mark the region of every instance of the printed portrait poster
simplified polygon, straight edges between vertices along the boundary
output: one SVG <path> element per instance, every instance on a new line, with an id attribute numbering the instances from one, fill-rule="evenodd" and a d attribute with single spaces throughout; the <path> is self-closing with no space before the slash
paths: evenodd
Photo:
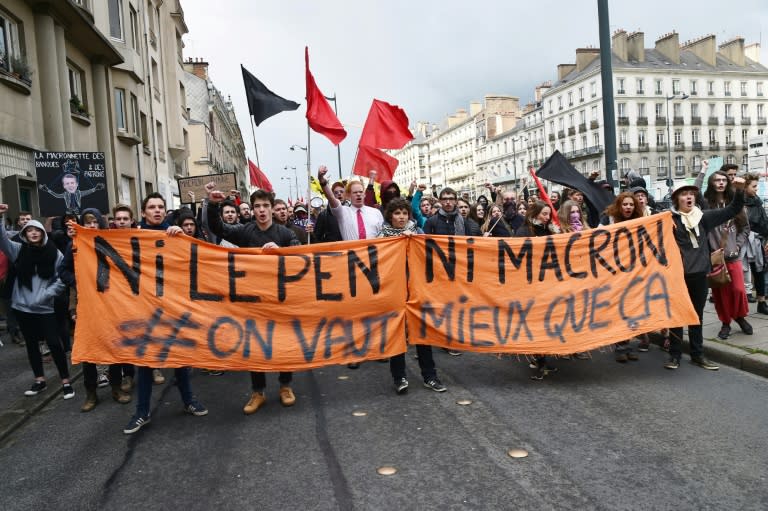
<path id="1" fill-rule="evenodd" d="M 40 215 L 44 217 L 72 214 L 79 215 L 84 209 L 95 208 L 104 214 L 108 213 L 109 207 L 104 152 L 35 152 L 35 164 L 40 211 Z"/>

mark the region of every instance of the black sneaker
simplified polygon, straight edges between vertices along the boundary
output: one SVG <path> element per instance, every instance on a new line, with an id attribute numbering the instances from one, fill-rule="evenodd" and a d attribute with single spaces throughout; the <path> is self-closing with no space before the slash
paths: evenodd
<path id="1" fill-rule="evenodd" d="M 43 391 L 48 387 L 46 381 L 35 381 L 29 390 L 28 390 L 23 393 L 27 396 L 34 396 Z"/>
<path id="2" fill-rule="evenodd" d="M 692 357 L 692 362 L 696 365 L 704 369 L 716 371 L 719 370 L 719 366 L 713 363 L 707 359 L 703 357 Z"/>
<path id="3" fill-rule="evenodd" d="M 71 384 L 67 383 L 68 384 L 63 384 L 62 389 L 62 396 L 64 400 L 68 400 L 73 398 L 75 396 L 75 392 Z"/>
<path id="4" fill-rule="evenodd" d="M 204 416 L 208 414 L 208 410 L 202 404 L 195 400 L 194 400 L 184 406 L 184 411 L 195 416 Z"/>
<path id="5" fill-rule="evenodd" d="M 447 389 L 436 376 L 424 381 L 424 387 L 428 388 L 436 392 L 445 392 Z"/>
<path id="6" fill-rule="evenodd" d="M 405 378 L 400 378 L 394 381 L 396 392 L 396 393 L 400 395 L 407 393 L 408 388 L 409 384 L 408 380 Z"/>
<path id="7" fill-rule="evenodd" d="M 134 416 L 129 422 L 123 430 L 124 434 L 132 434 L 140 430 L 144 426 L 150 422 L 150 417 L 148 416 L 146 417 Z"/>
<path id="8" fill-rule="evenodd" d="M 672 370 L 678 369 L 680 364 L 680 363 L 679 359 L 673 357 L 673 358 L 668 359 L 670 360 L 664 364 L 664 368 Z"/>

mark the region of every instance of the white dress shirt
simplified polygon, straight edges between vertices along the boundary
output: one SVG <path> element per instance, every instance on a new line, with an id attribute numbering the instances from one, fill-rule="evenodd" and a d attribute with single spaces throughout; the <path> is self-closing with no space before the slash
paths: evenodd
<path id="1" fill-rule="evenodd" d="M 384 219 L 379 210 L 365 205 L 360 208 L 353 206 L 340 205 L 338 208 L 332 208 L 332 212 L 338 223 L 342 238 L 346 241 L 359 239 L 358 230 L 357 214 L 358 208 L 361 212 L 366 232 L 366 239 L 376 238 L 381 231 Z"/>

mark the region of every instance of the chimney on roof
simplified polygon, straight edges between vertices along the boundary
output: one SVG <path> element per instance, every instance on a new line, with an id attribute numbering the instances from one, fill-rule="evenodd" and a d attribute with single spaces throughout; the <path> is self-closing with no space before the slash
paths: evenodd
<path id="1" fill-rule="evenodd" d="M 669 61 L 676 64 L 680 64 L 680 49 L 678 33 L 674 31 L 665 35 L 664 35 L 655 42 L 655 49 L 663 55 Z"/>
<path id="2" fill-rule="evenodd" d="M 631 33 L 627 35 L 627 55 L 629 61 L 645 62 L 644 33 L 639 31 Z"/>
<path id="3" fill-rule="evenodd" d="M 552 85 L 551 81 L 547 81 L 542 83 L 535 87 L 535 101 L 539 104 L 542 100 L 543 93 L 550 89 Z"/>
<path id="4" fill-rule="evenodd" d="M 562 81 L 566 76 L 576 69 L 576 64 L 560 64 L 557 66 L 558 76 L 558 81 Z"/>
<path id="5" fill-rule="evenodd" d="M 744 51 L 745 49 L 745 56 L 756 63 L 760 63 L 761 46 L 760 43 L 752 43 L 745 46 Z"/>
<path id="6" fill-rule="evenodd" d="M 612 49 L 615 56 L 625 63 L 628 59 L 627 33 L 622 29 L 618 29 L 620 30 L 615 31 L 612 37 Z"/>
<path id="7" fill-rule="evenodd" d="M 184 66 L 185 70 L 204 80 L 208 80 L 208 63 L 201 58 L 196 58 L 194 59 L 190 58 L 188 62 L 186 62 Z"/>
<path id="8" fill-rule="evenodd" d="M 577 72 L 584 70 L 592 61 L 599 57 L 599 48 L 576 48 L 576 68 Z"/>
<path id="9" fill-rule="evenodd" d="M 715 35 L 707 35 L 694 40 L 685 42 L 681 47 L 681 50 L 690 51 L 709 65 L 714 67 L 716 64 L 716 42 Z"/>
<path id="10" fill-rule="evenodd" d="M 744 37 L 738 36 L 720 45 L 718 49 L 720 54 L 738 66 L 745 66 L 745 58 Z"/>

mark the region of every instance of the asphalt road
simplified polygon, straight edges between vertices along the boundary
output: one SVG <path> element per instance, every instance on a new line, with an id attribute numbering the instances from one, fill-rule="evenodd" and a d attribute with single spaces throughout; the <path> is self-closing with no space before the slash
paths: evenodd
<path id="1" fill-rule="evenodd" d="M 214 377 L 196 371 L 192 381 L 196 394 L 211 411 L 205 418 L 183 415 L 177 390 L 170 384 L 155 387 L 152 423 L 132 437 L 121 432 L 133 412 L 133 405 L 118 405 L 101 389 L 102 403 L 89 415 L 78 412 L 83 399 L 82 382 L 77 381 L 74 401 L 54 400 L 0 445 L 0 500 L 3 510 L 56 509 L 298 509 L 302 510 L 619 509 L 768 509 L 768 442 L 765 437 L 768 420 L 768 380 L 726 367 L 713 373 L 684 362 L 676 372 L 661 368 L 666 355 L 654 347 L 638 361 L 620 366 L 609 353 L 594 353 L 591 361 L 557 361 L 560 371 L 542 382 L 533 382 L 525 361 L 472 354 L 452 358 L 438 349 L 435 353 L 439 374 L 450 390 L 440 395 L 422 387 L 415 359 L 409 354 L 410 393 L 400 397 L 393 392 L 387 364 L 366 363 L 357 371 L 337 366 L 295 375 L 296 407 L 283 409 L 277 398 L 277 375 L 268 376 L 268 405 L 250 417 L 240 411 L 249 394 L 249 379 L 243 372 Z M 515 447 L 529 451 L 529 457 L 515 460 L 506 453 Z M 395 466 L 395 476 L 377 475 L 380 466 Z M 470 405 L 457 405 L 459 399 L 471 399 Z"/>

